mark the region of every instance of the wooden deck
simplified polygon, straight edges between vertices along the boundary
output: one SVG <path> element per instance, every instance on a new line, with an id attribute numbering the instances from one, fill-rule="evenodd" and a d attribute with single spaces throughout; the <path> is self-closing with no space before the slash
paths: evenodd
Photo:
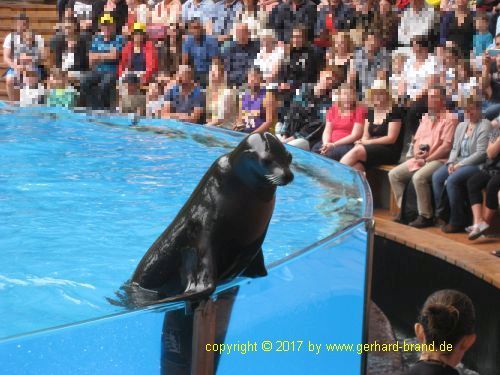
<path id="1" fill-rule="evenodd" d="M 450 234 L 444 234 L 438 227 L 434 227 L 423 229 L 418 229 L 393 222 L 389 210 L 375 210 L 375 217 L 376 221 L 375 230 L 375 234 L 381 237 L 401 243 L 408 247 L 431 255 L 437 257 L 457 266 L 462 268 L 488 283 L 500 289 L 500 258 L 491 254 L 491 251 L 500 249 L 500 238 L 481 238 L 474 241 L 468 241 L 466 233 Z"/>

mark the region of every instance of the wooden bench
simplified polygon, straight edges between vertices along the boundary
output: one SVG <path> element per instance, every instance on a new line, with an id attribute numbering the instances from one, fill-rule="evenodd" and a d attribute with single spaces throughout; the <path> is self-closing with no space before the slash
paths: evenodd
<path id="1" fill-rule="evenodd" d="M 399 211 L 389 182 L 388 173 L 398 165 L 381 165 L 367 171 L 367 178 L 372 192 L 374 204 L 374 208 L 388 209 L 391 215 L 396 215 Z"/>

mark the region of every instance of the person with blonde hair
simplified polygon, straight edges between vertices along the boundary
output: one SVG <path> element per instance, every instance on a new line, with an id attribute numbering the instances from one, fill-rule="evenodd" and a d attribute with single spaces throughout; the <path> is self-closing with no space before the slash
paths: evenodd
<path id="1" fill-rule="evenodd" d="M 371 88 L 367 93 L 367 100 L 370 106 L 364 126 L 363 135 L 361 139 L 355 142 L 355 146 L 348 153 L 344 155 L 340 162 L 361 171 L 365 171 L 367 168 L 383 164 L 395 164 L 399 160 L 402 148 L 402 116 L 399 109 L 393 105 L 387 83 L 383 80 L 375 80 Z"/>
<path id="2" fill-rule="evenodd" d="M 230 129 L 232 128 L 237 116 L 237 96 L 234 91 L 228 88 L 223 62 L 220 57 L 217 57 L 212 60 L 208 81 L 208 85 L 206 91 L 206 111 L 207 121 L 206 125 L 218 126 Z"/>

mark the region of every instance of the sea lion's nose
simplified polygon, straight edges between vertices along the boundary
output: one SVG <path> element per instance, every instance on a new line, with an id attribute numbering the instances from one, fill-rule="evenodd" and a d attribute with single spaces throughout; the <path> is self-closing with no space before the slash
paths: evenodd
<path id="1" fill-rule="evenodd" d="M 289 170 L 286 170 L 284 174 L 284 185 L 288 184 L 292 182 L 294 178 L 294 174 Z"/>

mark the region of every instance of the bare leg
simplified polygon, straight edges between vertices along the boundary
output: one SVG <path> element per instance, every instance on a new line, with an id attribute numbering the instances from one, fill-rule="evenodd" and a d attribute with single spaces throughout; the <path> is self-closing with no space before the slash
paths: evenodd
<path id="1" fill-rule="evenodd" d="M 475 225 L 480 223 L 484 221 L 482 213 L 482 205 L 480 204 L 475 204 L 471 206 L 471 208 L 473 215 L 473 224 Z"/>
<path id="2" fill-rule="evenodd" d="M 356 145 L 353 149 L 351 149 L 348 153 L 344 155 L 340 161 L 343 164 L 354 167 L 354 165 L 360 162 L 361 161 L 366 161 L 366 152 L 364 146 L 360 145 Z"/>
<path id="3" fill-rule="evenodd" d="M 489 225 L 490 225 L 492 221 L 497 210 L 493 210 L 486 207 L 485 207 L 483 215 L 484 219 L 483 221 L 484 221 Z"/>
<path id="4" fill-rule="evenodd" d="M 365 172 L 365 168 L 363 164 L 359 162 L 358 162 L 352 166 L 355 169 L 362 172 Z"/>
<path id="5" fill-rule="evenodd" d="M 8 98 L 11 101 L 17 101 L 18 99 L 18 91 L 15 87 L 14 85 L 15 83 L 15 77 L 13 76 L 9 76 L 7 77 L 6 78 L 6 86 Z"/>

